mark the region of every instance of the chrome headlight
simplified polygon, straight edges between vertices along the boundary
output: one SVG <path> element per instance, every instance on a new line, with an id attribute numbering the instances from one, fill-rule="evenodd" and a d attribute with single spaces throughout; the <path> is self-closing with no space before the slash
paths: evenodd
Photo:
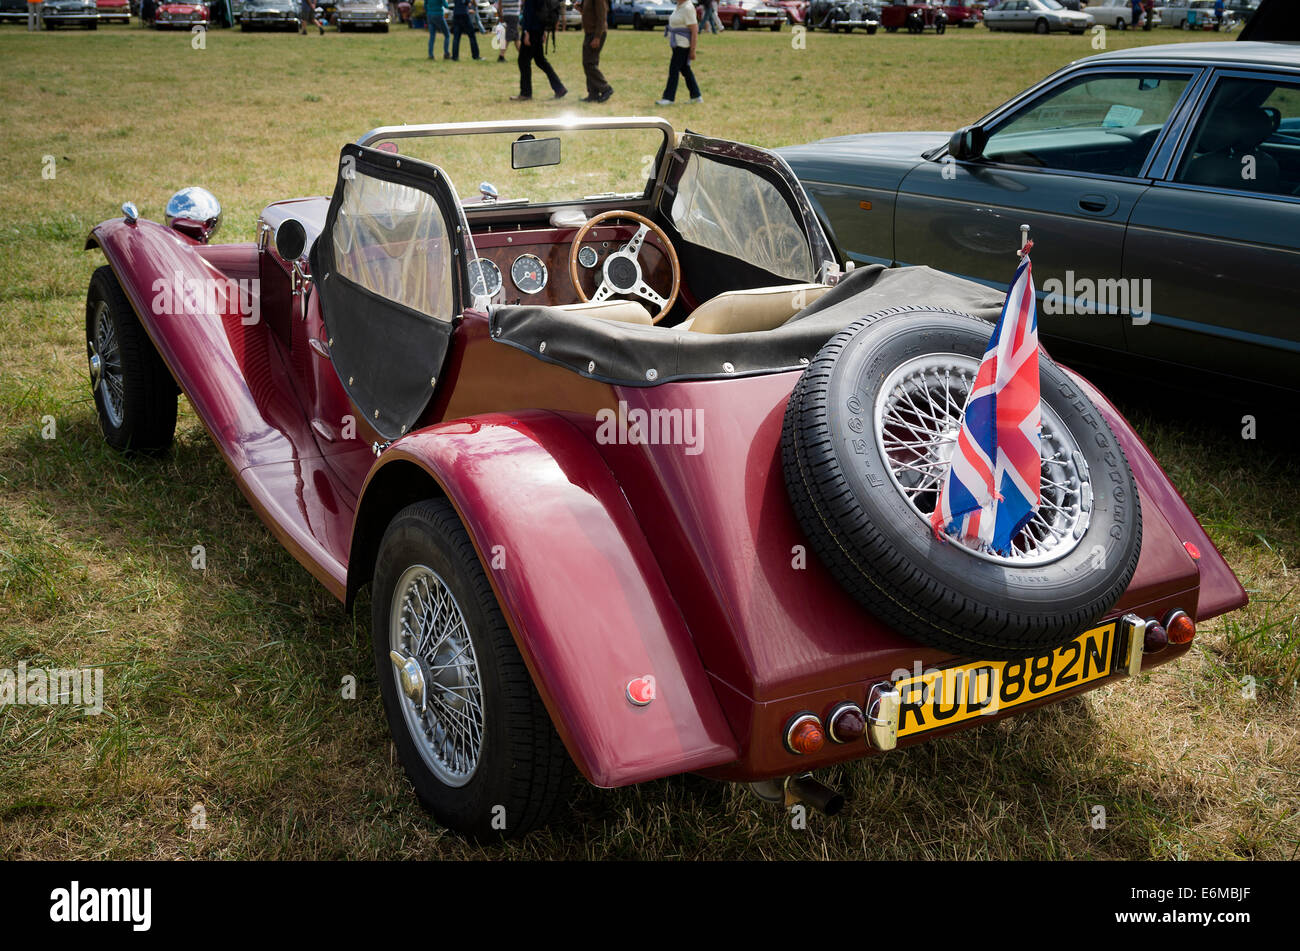
<path id="1" fill-rule="evenodd" d="M 213 194 L 201 187 L 189 186 L 175 193 L 169 200 L 165 208 L 165 225 L 206 244 L 220 227 L 222 212 L 220 204 Z"/>

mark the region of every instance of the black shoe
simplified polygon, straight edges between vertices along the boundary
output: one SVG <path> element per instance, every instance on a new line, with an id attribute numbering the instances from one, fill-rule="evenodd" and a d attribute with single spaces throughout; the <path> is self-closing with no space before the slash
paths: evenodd
<path id="1" fill-rule="evenodd" d="M 598 102 L 600 97 L 591 95 L 586 96 L 582 97 L 579 101 L 584 103 L 591 102 Z"/>
<path id="2" fill-rule="evenodd" d="M 564 98 L 567 95 L 568 89 L 563 87 L 559 91 L 555 92 L 554 97 L 556 100 Z"/>
<path id="3" fill-rule="evenodd" d="M 497 62 L 505 62 L 505 58 L 504 55 L 499 55 L 498 58 Z"/>
<path id="4" fill-rule="evenodd" d="M 605 102 L 611 98 L 614 90 L 612 86 L 607 86 L 605 90 L 594 100 L 599 103 Z"/>
<path id="5" fill-rule="evenodd" d="M 325 33 L 323 26 L 318 24 L 318 28 L 321 36 L 322 34 L 322 37 Z"/>
<path id="6" fill-rule="evenodd" d="M 519 95 L 517 96 L 511 96 L 509 101 L 532 101 L 532 95 Z"/>

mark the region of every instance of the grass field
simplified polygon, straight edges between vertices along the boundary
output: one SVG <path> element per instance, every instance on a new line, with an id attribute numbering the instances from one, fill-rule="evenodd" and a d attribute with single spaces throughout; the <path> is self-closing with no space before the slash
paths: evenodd
<path id="1" fill-rule="evenodd" d="M 175 449 L 160 462 L 122 458 L 102 446 L 86 381 L 83 328 L 86 281 L 103 259 L 81 250 L 87 231 L 129 199 L 153 219 L 176 187 L 201 183 L 225 203 L 224 239 L 251 240 L 258 209 L 275 198 L 328 192 L 339 147 L 375 125 L 545 114 L 653 114 L 667 66 L 662 36 L 615 31 L 603 57 L 616 96 L 603 106 L 583 106 L 577 35 L 562 34 L 554 61 L 572 92 L 566 103 L 509 104 L 518 76 L 514 64 L 426 61 L 424 33 L 306 36 L 213 32 L 198 51 L 187 33 L 148 33 L 134 26 L 39 35 L 4 26 L 0 34 L 0 523 L 0 667 L 105 667 L 106 712 L 89 718 L 62 706 L 0 706 L 0 857 L 389 858 L 1293 858 L 1300 853 L 1300 760 L 1296 575 L 1300 562 L 1299 453 L 1269 431 L 1244 441 L 1235 408 L 1203 412 L 1126 391 L 1120 401 L 1252 593 L 1250 608 L 1206 625 L 1186 660 L 1064 704 L 831 772 L 854 799 L 843 815 L 800 829 L 742 789 L 684 776 L 615 792 L 582 787 L 562 822 L 519 843 L 479 849 L 444 833 L 423 814 L 392 755 L 369 656 L 366 601 L 351 618 L 285 553 L 252 513 L 184 400 Z M 789 32 L 704 36 L 697 66 L 706 102 L 665 111 L 678 125 L 771 147 L 864 130 L 956 128 L 1057 67 L 1092 52 L 1089 37 L 990 34 L 981 29 L 938 36 L 812 34 L 795 50 Z M 1110 33 L 1109 46 L 1187 40 L 1185 33 Z M 191 546 L 206 547 L 206 571 L 191 568 Z M 357 699 L 342 698 L 344 676 L 357 677 Z M 1105 829 L 1093 828 L 1094 806 L 1105 807 Z"/>

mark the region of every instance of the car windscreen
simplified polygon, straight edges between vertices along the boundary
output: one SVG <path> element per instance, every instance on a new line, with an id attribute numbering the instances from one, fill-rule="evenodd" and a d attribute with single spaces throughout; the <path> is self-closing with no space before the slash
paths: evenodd
<path id="1" fill-rule="evenodd" d="M 499 202 L 525 202 L 531 205 L 579 201 L 590 198 L 640 198 L 646 194 L 665 135 L 660 128 L 570 130 L 529 133 L 509 132 L 481 132 L 373 139 L 367 145 L 434 163 L 445 171 L 462 201 L 479 199 L 481 183 L 492 185 Z M 559 159 L 557 163 L 517 169 L 515 142 L 525 136 L 538 140 L 558 140 L 548 150 Z"/>

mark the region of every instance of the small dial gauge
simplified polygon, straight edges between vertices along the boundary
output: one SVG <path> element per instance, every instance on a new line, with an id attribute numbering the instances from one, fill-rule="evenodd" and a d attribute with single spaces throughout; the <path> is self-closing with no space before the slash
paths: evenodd
<path id="1" fill-rule="evenodd" d="M 468 270 L 470 283 L 471 295 L 475 297 L 485 296 L 490 298 L 496 295 L 502 288 L 503 284 L 501 271 L 495 263 L 488 259 L 480 257 L 470 262 Z"/>
<path id="2" fill-rule="evenodd" d="M 548 271 L 543 261 L 534 254 L 524 254 L 515 259 L 511 267 L 511 277 L 516 289 L 525 294 L 537 294 L 546 286 L 548 278 Z"/>
<path id="3" fill-rule="evenodd" d="M 584 267 L 590 269 L 596 266 L 598 259 L 598 255 L 595 249 L 589 246 L 583 246 L 580 250 L 578 256 L 579 264 Z"/>

